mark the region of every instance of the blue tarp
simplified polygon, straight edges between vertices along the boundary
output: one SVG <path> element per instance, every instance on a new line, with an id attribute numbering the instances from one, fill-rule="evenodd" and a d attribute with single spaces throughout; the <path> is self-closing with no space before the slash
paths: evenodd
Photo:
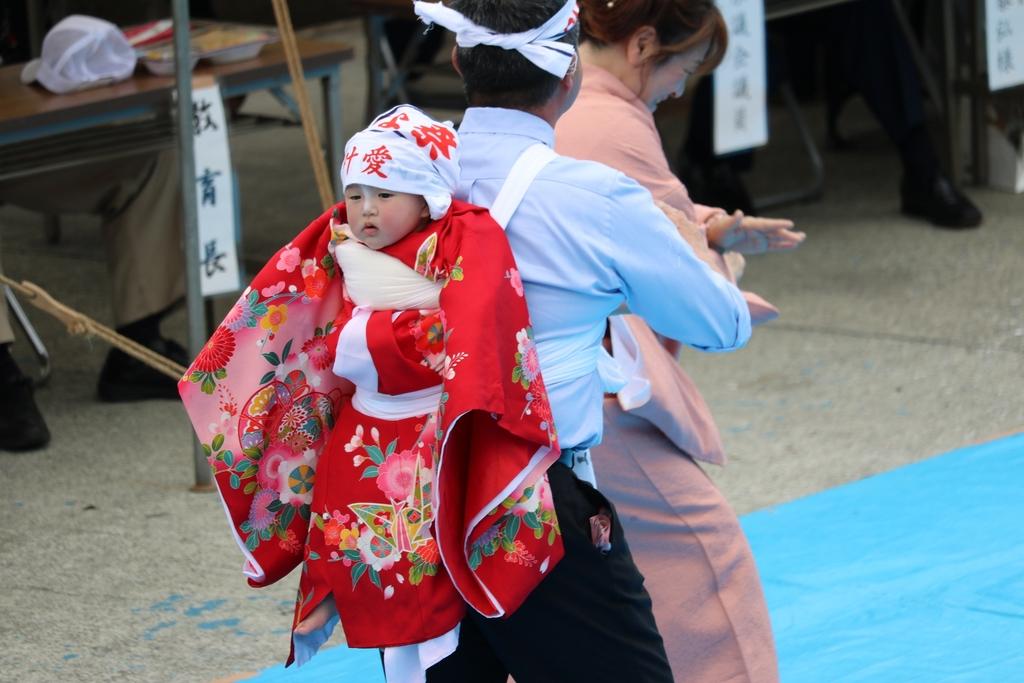
<path id="1" fill-rule="evenodd" d="M 1024 438 L 1023 434 L 943 455 L 789 503 L 747 515 L 742 519 L 761 571 L 777 641 L 783 683 L 1024 683 Z M 274 667 L 249 680 L 264 683 L 326 680 L 383 683 L 377 652 L 338 647 L 323 651 L 302 669 Z"/>
<path id="2" fill-rule="evenodd" d="M 303 683 L 322 682 L 345 683 L 384 683 L 379 650 L 353 649 L 341 645 L 321 650 L 316 656 L 300 668 L 293 666 L 286 669 L 282 664 L 265 670 L 256 676 L 245 680 L 258 683 Z"/>
<path id="3" fill-rule="evenodd" d="M 1024 681 L 1024 434 L 953 452 L 747 516 L 743 520 L 760 569 L 773 622 L 783 683 L 951 683 L 956 682 L 1007 683 Z"/>

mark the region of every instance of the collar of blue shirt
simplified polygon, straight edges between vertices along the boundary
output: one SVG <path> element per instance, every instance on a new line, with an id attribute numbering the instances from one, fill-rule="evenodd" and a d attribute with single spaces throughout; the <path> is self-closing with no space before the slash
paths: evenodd
<path id="1" fill-rule="evenodd" d="M 459 135 L 474 134 L 488 134 L 517 135 L 533 139 L 552 147 L 554 146 L 554 129 L 544 120 L 532 114 L 520 110 L 486 107 L 470 107 L 465 112 L 459 131 Z"/>

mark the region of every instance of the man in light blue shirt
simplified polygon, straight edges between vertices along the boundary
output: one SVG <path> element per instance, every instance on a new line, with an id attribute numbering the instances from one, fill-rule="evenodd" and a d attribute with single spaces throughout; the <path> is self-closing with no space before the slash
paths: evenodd
<path id="1" fill-rule="evenodd" d="M 620 172 L 598 163 L 558 157 L 541 171 L 508 224 L 507 233 L 520 272 L 560 443 L 565 448 L 597 445 L 601 438 L 603 388 L 595 367 L 582 377 L 559 382 L 558 365 L 567 359 L 594 354 L 602 343 L 607 317 L 624 304 L 662 334 L 704 351 L 728 351 L 744 346 L 751 333 L 749 310 L 738 289 L 699 259 L 644 188 Z M 553 148 L 554 132 L 551 123 L 531 113 L 508 108 L 470 107 L 458 131 L 462 142 L 462 169 L 457 198 L 490 207 L 517 157 L 536 141 Z"/>
<path id="2" fill-rule="evenodd" d="M 560 445 L 570 453 L 597 444 L 601 440 L 603 386 L 596 365 L 608 315 L 625 304 L 662 334 L 708 352 L 739 349 L 751 335 L 749 311 L 738 289 L 704 263 L 655 204 L 649 192 L 621 173 L 597 163 L 557 157 L 541 170 L 509 221 L 507 231 L 523 283 Z M 503 683 L 510 672 L 518 683 L 592 681 L 671 682 L 672 676 L 644 587 L 610 503 L 590 485 L 577 479 L 567 467 L 557 463 L 548 474 L 565 547 L 565 556 L 515 614 L 493 621 L 473 614 L 463 621 L 458 652 L 427 670 L 430 683 L 464 681 Z M 417 4 L 417 13 L 456 32 L 459 47 L 452 59 L 463 78 L 470 105 L 460 127 L 462 170 L 457 198 L 491 207 L 520 153 L 539 142 L 553 148 L 555 123 L 574 101 L 582 75 L 577 71 L 575 14 L 557 33 L 548 30 L 553 18 L 567 15 L 566 0 L 454 0 L 442 18 Z M 611 520 L 611 551 L 603 553 L 594 546 L 594 519 L 603 513 Z"/>

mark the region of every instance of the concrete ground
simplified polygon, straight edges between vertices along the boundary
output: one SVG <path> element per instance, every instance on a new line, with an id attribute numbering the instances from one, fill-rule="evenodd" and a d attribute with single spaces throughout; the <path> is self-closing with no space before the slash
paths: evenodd
<path id="1" fill-rule="evenodd" d="M 980 231 L 944 232 L 898 213 L 899 165 L 891 147 L 862 109 L 854 107 L 843 121 L 856 147 L 842 154 L 827 153 L 827 196 L 821 202 L 778 209 L 808 233 L 807 243 L 793 254 L 752 257 L 742 284 L 780 306 L 783 318 L 758 329 L 747 349 L 724 357 L 686 353 L 683 361 L 705 393 L 722 431 L 732 463 L 712 474 L 740 513 L 800 497 L 945 451 L 1024 428 L 1021 382 L 1024 374 L 1023 197 L 986 190 L 970 191 L 987 216 Z M 0 453 L 0 614 L 0 681 L 210 681 L 228 679 L 280 662 L 287 653 L 293 581 L 255 592 L 241 579 L 239 558 L 215 495 L 190 493 L 193 471 L 190 427 L 177 402 L 106 405 L 95 400 L 95 383 L 106 349 L 99 343 L 68 337 L 54 321 L 32 314 L 54 357 L 54 377 L 37 395 L 55 437 L 47 450 L 25 454 Z M 319 210 L 300 129 L 290 128 L 237 138 L 232 149 L 241 184 L 245 260 L 252 271 Z M 40 217 L 6 206 L 0 210 L 5 269 L 11 276 L 37 281 L 66 303 L 106 322 L 110 319 L 102 242 L 96 219 L 68 216 L 62 243 L 46 247 Z M 772 143 L 760 156 L 750 185 L 760 193 L 778 184 L 798 184 L 805 173 L 793 133 L 777 114 Z M 358 23 L 341 23 L 325 32 L 358 45 L 357 62 L 345 71 L 346 134 L 357 130 L 363 113 L 362 37 Z M 178 312 L 164 324 L 167 334 L 185 339 L 184 314 Z M 679 117 L 661 116 L 669 140 L 679 138 Z M 15 346 L 19 361 L 32 365 L 24 342 Z M 249 102 L 251 109 L 272 109 L 269 100 Z"/>

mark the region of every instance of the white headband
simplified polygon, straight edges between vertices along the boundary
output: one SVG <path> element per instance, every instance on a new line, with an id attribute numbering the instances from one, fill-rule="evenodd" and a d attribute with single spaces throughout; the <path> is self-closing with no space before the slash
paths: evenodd
<path id="1" fill-rule="evenodd" d="M 502 34 L 476 24 L 457 11 L 445 6 L 441 2 L 431 3 L 418 0 L 414 2 L 414 12 L 427 24 L 437 24 L 455 33 L 458 46 L 465 48 L 484 45 L 519 51 L 523 56 L 538 67 L 560 79 L 569 71 L 576 49 L 571 45 L 557 40 L 577 24 L 579 11 L 576 0 L 567 0 L 564 6 L 541 27 L 513 34 Z"/>

